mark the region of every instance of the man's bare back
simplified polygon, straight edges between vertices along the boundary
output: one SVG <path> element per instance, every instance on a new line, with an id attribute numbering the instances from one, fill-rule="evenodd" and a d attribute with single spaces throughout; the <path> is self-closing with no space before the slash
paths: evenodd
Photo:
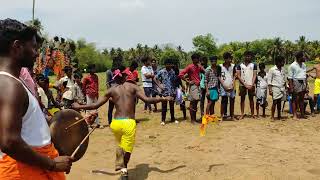
<path id="1" fill-rule="evenodd" d="M 171 97 L 162 98 L 158 97 L 154 98 L 148 97 L 146 97 L 142 90 L 135 84 L 127 82 L 122 83 L 118 84 L 115 86 L 110 88 L 103 97 L 99 98 L 98 102 L 91 105 L 80 105 L 76 103 L 73 104 L 73 108 L 76 109 L 83 109 L 88 110 L 97 109 L 104 104 L 109 100 L 111 100 L 115 105 L 116 110 L 114 118 L 124 118 L 135 119 L 135 112 L 136 98 L 138 98 L 145 102 L 152 103 L 157 103 L 163 101 L 170 101 L 174 99 Z"/>
<path id="2" fill-rule="evenodd" d="M 115 104 L 116 111 L 114 117 L 117 118 L 126 118 L 135 119 L 135 109 L 137 94 L 139 90 L 137 85 L 131 83 L 125 82 L 124 84 L 113 86 L 115 87 L 110 88 L 107 94 L 109 94 L 112 99 L 111 101 Z"/>

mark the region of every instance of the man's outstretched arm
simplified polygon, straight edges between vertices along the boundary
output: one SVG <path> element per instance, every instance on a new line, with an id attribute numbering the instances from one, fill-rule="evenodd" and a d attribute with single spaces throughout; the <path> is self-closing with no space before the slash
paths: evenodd
<path id="1" fill-rule="evenodd" d="M 144 92 L 137 86 L 135 87 L 136 89 L 135 88 L 136 92 L 136 96 L 144 102 L 152 104 L 155 103 L 166 101 L 172 101 L 173 99 L 173 98 L 169 96 L 167 97 L 149 97 L 145 96 Z"/>
<path id="2" fill-rule="evenodd" d="M 97 102 L 92 104 L 86 105 L 81 105 L 77 103 L 73 103 L 72 106 L 73 109 L 78 110 L 93 110 L 97 109 L 104 104 L 110 99 L 112 91 L 113 91 L 113 88 L 110 88 L 104 96 L 100 97 L 99 98 Z"/>

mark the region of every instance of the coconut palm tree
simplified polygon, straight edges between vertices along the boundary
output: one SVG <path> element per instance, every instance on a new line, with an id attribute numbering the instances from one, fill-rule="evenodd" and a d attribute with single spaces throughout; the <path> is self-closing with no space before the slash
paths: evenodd
<path id="1" fill-rule="evenodd" d="M 283 45 L 283 54 L 285 58 L 285 63 L 287 64 L 293 62 L 294 58 L 295 46 L 291 41 L 288 40 L 284 42 Z"/>
<path id="2" fill-rule="evenodd" d="M 271 57 L 274 63 L 275 63 L 275 57 L 282 54 L 283 52 L 283 40 L 282 40 L 278 37 L 273 40 L 273 44 L 269 50 L 268 49 L 268 53 Z"/>

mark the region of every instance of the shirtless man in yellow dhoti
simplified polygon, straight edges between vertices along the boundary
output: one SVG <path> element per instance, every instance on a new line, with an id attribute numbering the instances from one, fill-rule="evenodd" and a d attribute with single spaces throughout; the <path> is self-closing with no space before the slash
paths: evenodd
<path id="1" fill-rule="evenodd" d="M 116 171 L 121 171 L 121 179 L 128 179 L 127 165 L 134 147 L 136 127 L 135 114 L 136 98 L 138 98 L 145 102 L 152 104 L 157 103 L 163 101 L 170 101 L 174 99 L 169 96 L 165 98 L 158 97 L 152 98 L 145 96 L 144 92 L 135 84 L 126 81 L 126 77 L 127 75 L 124 67 L 121 67 L 113 72 L 114 76 L 113 78 L 117 85 L 113 86 L 107 91 L 105 95 L 99 98 L 98 102 L 88 105 L 80 105 L 76 103 L 73 104 L 73 108 L 77 110 L 82 109 L 86 110 L 90 110 L 97 109 L 104 104 L 112 97 L 111 101 L 115 104 L 116 111 L 110 127 L 112 130 L 116 139 L 118 146 L 116 153 Z"/>

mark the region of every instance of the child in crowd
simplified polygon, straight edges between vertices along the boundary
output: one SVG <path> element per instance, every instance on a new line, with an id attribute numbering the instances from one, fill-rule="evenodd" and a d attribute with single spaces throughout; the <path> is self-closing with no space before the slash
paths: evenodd
<path id="1" fill-rule="evenodd" d="M 81 80 L 81 76 L 78 74 L 74 74 L 74 82 L 75 80 L 74 89 L 75 89 L 74 96 L 74 101 L 80 104 L 85 104 L 85 100 L 84 93 L 82 88 L 83 86 Z"/>
<path id="2" fill-rule="evenodd" d="M 267 101 L 267 91 L 268 85 L 267 78 L 267 74 L 265 71 L 265 65 L 264 63 L 260 63 L 259 66 L 260 73 L 259 71 L 257 77 L 256 92 L 256 96 L 257 100 L 256 101 L 256 105 L 257 117 L 259 117 L 259 107 L 261 106 L 263 111 L 262 116 L 265 117 L 265 111 L 268 104 Z"/>
<path id="3" fill-rule="evenodd" d="M 210 57 L 211 66 L 210 66 L 206 69 L 205 76 L 205 77 L 206 97 L 208 98 L 208 102 L 206 110 L 206 114 L 210 114 L 211 115 L 215 113 L 214 109 L 215 105 L 215 103 L 219 98 L 218 88 L 219 86 L 219 82 L 217 74 L 217 56 L 212 56 L 214 57 Z"/>

